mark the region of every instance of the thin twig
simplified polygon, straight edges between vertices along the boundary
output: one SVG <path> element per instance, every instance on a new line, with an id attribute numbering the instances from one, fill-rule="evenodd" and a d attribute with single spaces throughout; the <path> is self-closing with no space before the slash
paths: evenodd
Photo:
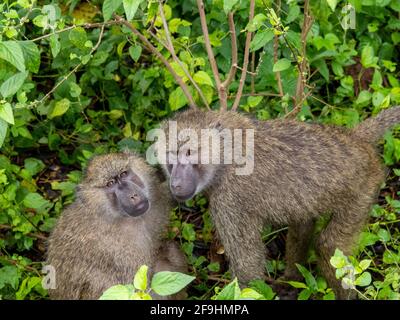
<path id="1" fill-rule="evenodd" d="M 181 88 L 187 99 L 191 108 L 196 108 L 196 106 L 192 95 L 189 90 L 188 86 L 184 83 L 181 77 L 177 74 L 168 61 L 153 45 L 146 37 L 142 34 L 129 22 L 118 15 L 114 14 L 115 21 L 116 21 L 120 24 L 124 25 L 132 31 L 132 33 L 136 35 L 141 41 L 147 50 L 151 52 L 158 57 L 172 75 Z"/>
<path id="2" fill-rule="evenodd" d="M 210 107 L 205 96 L 204 95 L 201 89 L 192 77 L 189 72 L 178 57 L 177 57 L 170 33 L 168 25 L 163 8 L 162 0 L 159 0 L 159 8 L 161 19 L 163 23 L 167 43 L 166 44 L 160 41 L 160 42 L 170 53 L 175 62 L 181 67 L 187 77 L 191 82 L 195 88 L 202 100 L 207 109 L 210 109 Z M 150 33 L 158 40 L 156 36 L 151 32 Z"/>
<path id="3" fill-rule="evenodd" d="M 216 86 L 218 93 L 221 106 L 221 110 L 227 110 L 227 99 L 226 88 L 222 85 L 219 74 L 217 65 L 211 46 L 205 13 L 204 4 L 202 0 L 197 0 L 197 4 L 199 12 L 202 31 L 203 32 L 205 45 L 209 60 L 216 84 Z"/>
<path id="4" fill-rule="evenodd" d="M 235 100 L 232 107 L 232 111 L 236 111 L 239 105 L 243 90 L 247 74 L 247 70 L 249 59 L 249 50 L 252 37 L 252 33 L 248 31 L 246 37 L 245 48 L 243 65 L 241 77 L 239 83 L 239 85 Z M 255 2 L 255 0 L 250 0 L 250 4 L 249 21 L 253 20 L 254 16 Z"/>
<path id="5" fill-rule="evenodd" d="M 279 41 L 279 36 L 275 34 L 274 39 L 274 64 L 278 61 L 278 57 Z M 279 93 L 282 98 L 284 95 L 281 77 L 280 71 L 276 71 L 275 74 L 277 82 Z M 281 4 L 281 0 L 277 0 L 277 6 L 276 13 L 278 17 L 280 16 Z"/>
<path id="6" fill-rule="evenodd" d="M 223 83 L 221 84 L 226 88 L 228 88 L 235 76 L 237 69 L 237 42 L 236 33 L 233 14 L 234 13 L 230 12 L 228 14 L 229 27 L 231 36 L 231 67 L 227 77 Z"/>
<path id="7" fill-rule="evenodd" d="M 254 94 L 255 92 L 255 75 L 256 77 L 255 68 L 255 53 L 253 50 L 251 57 L 251 93 Z"/>

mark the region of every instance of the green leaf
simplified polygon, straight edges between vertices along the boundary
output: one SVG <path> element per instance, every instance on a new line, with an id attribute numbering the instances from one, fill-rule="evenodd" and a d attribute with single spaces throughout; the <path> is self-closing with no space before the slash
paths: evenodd
<path id="1" fill-rule="evenodd" d="M 102 8 L 104 21 L 106 21 L 110 19 L 115 11 L 116 11 L 121 4 L 122 2 L 122 0 L 105 0 Z"/>
<path id="2" fill-rule="evenodd" d="M 0 106 L 0 118 L 5 121 L 12 125 L 14 124 L 14 120 L 13 111 L 10 103 L 7 102 L 1 105 Z"/>
<path id="3" fill-rule="evenodd" d="M 363 67 L 368 68 L 373 67 L 377 67 L 378 57 L 375 57 L 374 54 L 374 50 L 372 46 L 368 45 L 365 45 L 363 49 L 361 55 L 361 62 L 363 66 Z"/>
<path id="4" fill-rule="evenodd" d="M 210 77 L 206 72 L 202 71 L 198 71 L 193 77 L 194 81 L 199 84 L 208 85 L 213 87 L 214 85 Z"/>
<path id="5" fill-rule="evenodd" d="M 386 242 L 390 241 L 391 237 L 391 234 L 387 231 L 389 230 L 383 229 L 382 228 L 380 229 L 379 230 L 377 234 L 380 239 L 382 242 Z"/>
<path id="6" fill-rule="evenodd" d="M 255 107 L 260 104 L 260 103 L 263 99 L 263 96 L 249 96 L 247 100 L 247 105 L 251 107 Z"/>
<path id="7" fill-rule="evenodd" d="M 134 45 L 136 46 L 131 46 L 129 49 L 129 53 L 132 59 L 136 62 L 137 62 L 141 55 L 142 51 L 142 47 L 139 45 Z"/>
<path id="8" fill-rule="evenodd" d="M 45 168 L 45 164 L 40 160 L 35 158 L 26 158 L 24 161 L 24 167 L 29 173 L 31 177 L 35 175 L 41 171 Z"/>
<path id="9" fill-rule="evenodd" d="M 196 235 L 193 224 L 189 223 L 183 222 L 182 227 L 182 235 L 185 240 L 189 241 L 193 241 L 196 239 Z"/>
<path id="10" fill-rule="evenodd" d="M 188 102 L 187 98 L 185 96 L 181 87 L 177 87 L 174 91 L 172 91 L 169 97 L 168 101 L 170 105 L 172 111 L 175 111 L 181 108 L 187 104 Z"/>
<path id="11" fill-rule="evenodd" d="M 389 250 L 386 250 L 383 255 L 383 262 L 387 264 L 399 264 L 400 262 L 400 254 L 396 254 L 396 253 Z"/>
<path id="12" fill-rule="evenodd" d="M 310 297 L 312 293 L 312 291 L 308 289 L 305 289 L 301 291 L 298 296 L 298 300 L 308 300 Z"/>
<path id="13" fill-rule="evenodd" d="M 56 102 L 54 107 L 52 111 L 51 111 L 48 116 L 50 120 L 51 119 L 62 115 L 68 110 L 70 106 L 70 101 L 67 99 L 65 98 L 61 100 Z"/>
<path id="14" fill-rule="evenodd" d="M 79 48 L 83 49 L 87 47 L 85 47 L 86 40 L 87 42 L 87 37 L 85 29 L 81 27 L 77 27 L 73 29 L 72 29 L 69 34 L 69 39 L 73 45 L 74 45 Z"/>
<path id="15" fill-rule="evenodd" d="M 18 286 L 20 275 L 16 266 L 5 266 L 0 269 L 0 289 L 2 289 L 5 285 L 9 284 L 10 286 L 16 290 Z"/>
<path id="16" fill-rule="evenodd" d="M 223 2 L 224 12 L 227 14 L 232 11 L 232 8 L 240 1 L 238 0 L 224 0 Z"/>
<path id="17" fill-rule="evenodd" d="M 367 259 L 363 259 L 365 260 L 360 261 L 359 266 L 362 270 L 364 270 L 368 269 L 368 268 L 370 265 L 372 261 L 373 260 Z"/>
<path id="18" fill-rule="evenodd" d="M 259 293 L 255 290 L 251 288 L 246 288 L 244 289 L 243 289 L 240 295 L 240 299 L 246 299 L 263 300 L 264 298 L 264 296 Z"/>
<path id="19" fill-rule="evenodd" d="M 57 56 L 61 49 L 61 45 L 59 39 L 59 35 L 57 34 L 52 34 L 49 39 L 50 47 L 53 58 L 54 58 Z"/>
<path id="20" fill-rule="evenodd" d="M 28 208 L 38 209 L 45 206 L 49 204 L 50 203 L 39 194 L 37 193 L 30 193 L 28 194 L 27 194 L 23 201 L 24 206 Z"/>
<path id="21" fill-rule="evenodd" d="M 250 287 L 254 289 L 258 292 L 263 295 L 266 300 L 271 300 L 274 298 L 275 294 L 271 287 L 262 280 L 252 280 L 249 284 Z"/>
<path id="22" fill-rule="evenodd" d="M 25 61 L 23 53 L 21 47 L 18 42 L 14 41 L 2 41 L 4 42 L 0 42 L 0 59 L 6 60 L 8 62 L 17 68 L 21 72 L 25 71 Z"/>
<path id="23" fill-rule="evenodd" d="M 275 63 L 273 67 L 273 72 L 277 72 L 282 71 L 288 69 L 291 65 L 291 61 L 285 58 L 282 58 Z"/>
<path id="24" fill-rule="evenodd" d="M 295 288 L 301 288 L 306 289 L 308 288 L 306 284 L 301 282 L 295 281 L 287 281 L 287 283 Z"/>
<path id="25" fill-rule="evenodd" d="M 363 272 L 355 281 L 355 285 L 362 286 L 364 287 L 369 285 L 370 284 L 372 279 L 371 278 L 371 274 L 368 272 Z"/>
<path id="26" fill-rule="evenodd" d="M 20 44 L 23 54 L 25 60 L 26 68 L 30 71 L 36 74 L 39 70 L 40 64 L 40 52 L 37 45 L 32 41 L 19 41 L 18 43 Z"/>
<path id="27" fill-rule="evenodd" d="M 317 291 L 318 288 L 316 280 L 310 271 L 309 271 L 305 268 L 299 264 L 296 264 L 296 266 L 300 272 L 303 276 L 309 289 L 314 292 Z"/>
<path id="28" fill-rule="evenodd" d="M 131 21 L 134 17 L 138 8 L 138 7 L 143 0 L 123 0 L 123 5 L 126 17 L 128 21 Z"/>
<path id="29" fill-rule="evenodd" d="M 128 300 L 132 299 L 132 295 L 134 294 L 134 291 L 127 286 L 123 285 L 115 285 L 117 286 L 113 286 L 105 291 L 98 300 Z"/>
<path id="30" fill-rule="evenodd" d="M 262 30 L 257 32 L 252 40 L 250 44 L 250 51 L 252 52 L 257 50 L 263 47 L 274 38 L 274 34 L 273 31 L 268 29 L 269 30 Z"/>
<path id="31" fill-rule="evenodd" d="M 5 98 L 9 97 L 13 95 L 20 89 L 24 82 L 28 74 L 27 70 L 24 72 L 20 72 L 14 75 L 9 78 L 4 82 L 2 84 L 0 87 L 0 91 L 1 95 Z"/>
<path id="32" fill-rule="evenodd" d="M 216 300 L 238 300 L 240 297 L 240 289 L 239 287 L 237 278 L 235 278 L 232 282 L 223 288 L 216 298 Z"/>
<path id="33" fill-rule="evenodd" d="M 337 7 L 337 3 L 338 1 L 336 0 L 326 0 L 328 4 L 332 11 L 335 11 L 336 5 Z"/>
<path id="34" fill-rule="evenodd" d="M 256 14 L 253 19 L 247 24 L 246 29 L 249 32 L 253 32 L 259 29 L 267 19 L 267 16 L 263 14 Z"/>
<path id="35" fill-rule="evenodd" d="M 7 122 L 0 118 L 0 148 L 3 144 L 7 133 L 8 124 Z"/>
<path id="36" fill-rule="evenodd" d="M 180 291 L 191 282 L 196 278 L 182 273 L 176 272 L 163 271 L 155 274 L 152 279 L 151 284 L 151 289 L 161 296 L 165 296 L 174 294 Z"/>
<path id="37" fill-rule="evenodd" d="M 136 273 L 134 279 L 134 286 L 136 289 L 144 291 L 147 287 L 147 276 L 148 268 L 146 265 L 142 265 Z"/>

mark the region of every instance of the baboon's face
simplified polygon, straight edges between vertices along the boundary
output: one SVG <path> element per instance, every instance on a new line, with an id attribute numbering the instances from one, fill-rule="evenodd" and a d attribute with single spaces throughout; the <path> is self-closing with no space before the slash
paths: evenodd
<path id="1" fill-rule="evenodd" d="M 138 175 L 135 174 L 132 170 L 128 169 L 121 172 L 110 179 L 104 187 L 106 193 L 113 207 L 118 211 L 130 216 L 136 217 L 145 213 L 149 208 L 149 201 L 144 192 L 144 186 L 143 182 Z"/>

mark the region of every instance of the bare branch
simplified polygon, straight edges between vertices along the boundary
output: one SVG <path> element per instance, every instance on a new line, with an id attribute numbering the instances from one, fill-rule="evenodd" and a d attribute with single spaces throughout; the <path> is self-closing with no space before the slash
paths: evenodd
<path id="1" fill-rule="evenodd" d="M 275 34 L 274 37 L 274 64 L 278 61 L 278 57 L 279 41 L 279 36 Z M 282 83 L 280 71 L 276 71 L 275 74 L 277 82 L 279 92 L 280 96 L 284 96 L 283 88 Z M 281 0 L 277 0 L 277 6 L 276 13 L 278 17 L 280 16 L 281 6 Z"/>
<path id="2" fill-rule="evenodd" d="M 222 85 L 226 88 L 228 88 L 230 84 L 233 80 L 235 76 L 237 68 L 237 42 L 235 26 L 232 12 L 229 12 L 228 15 L 229 26 L 231 39 L 231 67 L 227 77 L 223 83 Z"/>
<path id="3" fill-rule="evenodd" d="M 247 31 L 245 46 L 244 58 L 242 72 L 239 84 L 239 86 L 234 103 L 233 102 L 232 110 L 235 111 L 237 110 L 242 94 L 247 74 L 247 70 L 249 59 L 249 52 L 250 44 L 252 37 L 252 33 Z M 255 0 L 250 0 L 250 4 L 249 21 L 250 21 L 254 18 Z"/>
<path id="4" fill-rule="evenodd" d="M 162 0 L 159 0 L 159 8 L 160 14 L 163 24 L 167 43 L 165 44 L 161 42 L 164 46 L 170 53 L 175 62 L 181 67 L 185 74 L 191 82 L 195 88 L 202 100 L 207 109 L 210 109 L 210 106 L 209 106 L 206 98 L 203 93 L 201 89 L 191 76 L 189 72 L 178 57 L 177 57 L 170 33 L 168 25 L 163 8 Z M 152 32 L 151 34 L 158 40 L 158 39 Z"/>
<path id="5" fill-rule="evenodd" d="M 255 75 L 256 77 L 255 68 L 255 53 L 253 50 L 251 58 L 251 93 L 255 93 Z"/>
<path id="6" fill-rule="evenodd" d="M 114 15 L 115 20 L 120 24 L 124 25 L 132 31 L 132 33 L 136 35 L 144 45 L 147 50 L 148 50 L 158 57 L 172 75 L 177 83 L 178 83 L 189 102 L 189 106 L 192 108 L 196 108 L 196 106 L 192 95 L 189 90 L 188 86 L 184 83 L 182 79 L 174 70 L 171 65 L 168 61 L 153 45 L 143 34 L 141 34 L 130 22 L 115 14 Z"/>
<path id="7" fill-rule="evenodd" d="M 301 45 L 302 43 L 301 52 L 301 60 L 298 66 L 298 70 L 299 74 L 297 80 L 295 99 L 294 106 L 293 110 L 290 113 L 290 117 L 295 116 L 299 112 L 304 101 L 307 99 L 308 95 L 305 91 L 305 88 L 307 80 L 307 71 L 308 65 L 306 55 L 306 42 L 307 36 L 310 30 L 313 23 L 313 18 L 310 13 L 309 0 L 305 0 L 304 5 L 304 18 L 301 35 Z"/>

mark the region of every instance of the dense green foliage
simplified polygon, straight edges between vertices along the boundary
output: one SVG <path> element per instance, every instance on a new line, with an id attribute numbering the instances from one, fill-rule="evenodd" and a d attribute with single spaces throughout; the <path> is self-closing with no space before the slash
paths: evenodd
<path id="1" fill-rule="evenodd" d="M 44 259 L 46 238 L 62 208 L 74 200 L 74 189 L 89 158 L 94 154 L 125 149 L 144 152 L 149 143 L 145 141 L 146 132 L 177 110 L 186 107 L 188 102 L 171 74 L 155 55 L 146 50 L 129 29 L 110 21 L 113 11 L 126 16 L 170 62 L 174 70 L 187 84 L 199 106 L 203 105 L 202 99 L 194 89 L 182 69 L 149 31 L 155 32 L 158 38 L 164 39 L 162 22 L 158 14 L 158 1 L 95 1 L 66 0 L 62 1 L 2 0 L 0 7 L 0 299 L 46 299 L 47 293 L 41 286 L 41 263 Z M 299 65 L 306 60 L 306 96 L 297 115 L 300 121 L 316 121 L 351 127 L 367 116 L 400 102 L 400 2 L 396 0 L 349 0 L 356 12 L 355 29 L 343 29 L 340 23 L 343 19 L 342 8 L 348 2 L 340 0 L 313 0 L 310 4 L 314 20 L 306 39 L 306 56 L 302 55 L 303 0 L 274 1 L 268 0 L 256 1 L 255 18 L 249 23 L 249 1 L 205 0 L 210 38 L 221 76 L 229 72 L 231 60 L 231 45 L 226 12 L 233 7 L 238 41 L 238 64 L 242 65 L 245 42 L 245 29 L 256 32 L 249 50 L 255 59 L 253 74 L 248 76 L 239 109 L 263 120 L 284 116 L 294 108 Z M 387 184 L 383 187 L 379 201 L 371 213 L 370 225 L 362 234 L 355 258 L 345 257 L 338 251 L 332 261 L 341 277 L 344 266 L 351 264 L 358 270 L 355 281 L 361 297 L 369 299 L 400 299 L 400 197 L 398 181 L 400 170 L 395 168 L 400 158 L 400 135 L 395 131 L 386 135 L 382 162 L 392 166 Z M 173 211 L 169 237 L 180 241 L 196 279 L 189 287 L 189 298 L 210 299 L 229 278 L 222 248 L 215 241 L 206 199 L 200 196 Z M 206 52 L 195 1 L 170 0 L 163 6 L 177 55 L 202 90 L 211 108 L 218 108 L 218 96 Z M 333 294 L 315 269 L 315 253 L 311 251 L 308 266 L 299 266 L 305 282 L 292 282 L 292 287 L 300 288 L 299 299 L 332 299 Z M 267 228 L 263 235 L 268 251 L 266 270 L 271 279 L 278 279 L 284 269 L 283 250 L 284 231 Z M 257 298 L 273 299 L 275 295 L 270 286 L 260 281 L 253 283 L 248 295 Z M 236 282 L 232 283 L 219 297 L 241 297 Z M 239 69 L 228 94 L 228 105 L 232 104 L 240 77 Z"/>

